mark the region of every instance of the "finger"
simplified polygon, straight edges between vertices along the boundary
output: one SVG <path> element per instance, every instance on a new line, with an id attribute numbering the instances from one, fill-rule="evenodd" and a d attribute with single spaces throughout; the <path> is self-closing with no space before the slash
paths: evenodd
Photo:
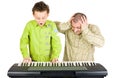
<path id="1" fill-rule="evenodd" d="M 24 59 L 23 62 L 24 63 L 32 62 L 31 59 Z"/>
<path id="2" fill-rule="evenodd" d="M 53 59 L 52 62 L 54 63 L 58 61 L 58 59 Z"/>
<path id="3" fill-rule="evenodd" d="M 84 23 L 86 20 L 85 16 L 82 16 L 81 18 L 81 22 Z"/>
<path id="4" fill-rule="evenodd" d="M 52 63 L 55 63 L 55 60 L 52 60 Z"/>
<path id="5" fill-rule="evenodd" d="M 87 23 L 87 19 L 84 15 L 84 22 Z"/>
<path id="6" fill-rule="evenodd" d="M 33 60 L 28 60 L 28 63 L 31 63 L 32 61 Z"/>
<path id="7" fill-rule="evenodd" d="M 29 61 L 27 60 L 23 60 L 23 63 L 27 63 Z"/>
<path id="8" fill-rule="evenodd" d="M 58 62 L 58 59 L 56 59 L 55 62 Z"/>
<path id="9" fill-rule="evenodd" d="M 32 61 L 30 57 L 28 60 L 30 63 Z"/>

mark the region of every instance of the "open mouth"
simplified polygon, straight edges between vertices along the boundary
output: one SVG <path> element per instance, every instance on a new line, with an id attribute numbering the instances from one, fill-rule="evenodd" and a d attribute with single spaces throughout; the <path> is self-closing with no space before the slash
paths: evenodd
<path id="1" fill-rule="evenodd" d="M 40 25 L 43 25 L 43 23 L 40 23 Z"/>

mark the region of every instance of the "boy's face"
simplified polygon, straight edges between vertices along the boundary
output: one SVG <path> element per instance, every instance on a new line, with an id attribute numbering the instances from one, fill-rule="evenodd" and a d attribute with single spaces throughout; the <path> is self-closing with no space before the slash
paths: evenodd
<path id="1" fill-rule="evenodd" d="M 81 21 L 76 22 L 72 21 L 71 20 L 72 28 L 73 32 L 76 34 L 80 34 L 81 32 Z"/>
<path id="2" fill-rule="evenodd" d="M 40 26 L 43 26 L 45 23 L 47 19 L 48 15 L 47 11 L 41 11 L 43 12 L 37 11 L 35 11 L 33 15 L 35 19 Z"/>

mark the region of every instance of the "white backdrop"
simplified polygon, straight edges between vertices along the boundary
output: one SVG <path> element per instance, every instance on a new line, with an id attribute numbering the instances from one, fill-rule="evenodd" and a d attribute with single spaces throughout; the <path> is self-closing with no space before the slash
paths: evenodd
<path id="1" fill-rule="evenodd" d="M 105 43 L 104 47 L 100 48 L 96 48 L 95 55 L 95 61 L 100 63 L 106 67 L 108 71 L 108 76 L 105 78 L 119 78 L 120 63 L 119 63 L 118 59 L 120 59 L 119 53 L 120 51 L 120 45 L 119 47 L 120 41 L 120 37 L 119 32 L 120 34 L 119 25 L 120 27 L 119 21 L 120 17 L 119 6 L 118 7 L 119 3 L 117 0 L 42 0 L 49 5 L 50 9 L 50 14 L 48 18 L 48 19 L 61 21 L 63 22 L 69 20 L 69 19 L 74 13 L 78 12 L 82 12 L 86 14 L 88 18 L 88 22 L 91 23 L 98 25 L 102 33 L 105 38 Z M 0 3 L 0 63 L 0 78 L 8 78 L 7 76 L 7 72 L 11 65 L 22 60 L 22 57 L 19 48 L 19 41 L 24 28 L 26 23 L 30 20 L 33 19 L 32 12 L 31 10 L 35 2 L 40 1 L 38 0 L 1 0 Z M 61 34 L 61 40 L 64 40 L 64 36 L 65 35 Z M 63 48 L 61 53 L 60 60 L 62 60 Z M 64 48 L 64 44 L 63 42 L 63 46 Z"/>

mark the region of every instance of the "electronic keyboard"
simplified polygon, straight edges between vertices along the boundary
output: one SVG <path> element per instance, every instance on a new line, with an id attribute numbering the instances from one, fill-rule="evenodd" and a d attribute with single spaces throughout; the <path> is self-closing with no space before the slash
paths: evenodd
<path id="1" fill-rule="evenodd" d="M 75 61 L 71 62 L 67 61 L 69 62 L 59 62 L 55 63 L 49 62 L 39 62 L 23 63 L 16 63 L 12 65 L 8 71 L 8 73 L 7 73 L 10 78 L 103 78 L 108 74 L 106 68 L 102 65 L 99 63 L 97 63 L 89 61 Z"/>

